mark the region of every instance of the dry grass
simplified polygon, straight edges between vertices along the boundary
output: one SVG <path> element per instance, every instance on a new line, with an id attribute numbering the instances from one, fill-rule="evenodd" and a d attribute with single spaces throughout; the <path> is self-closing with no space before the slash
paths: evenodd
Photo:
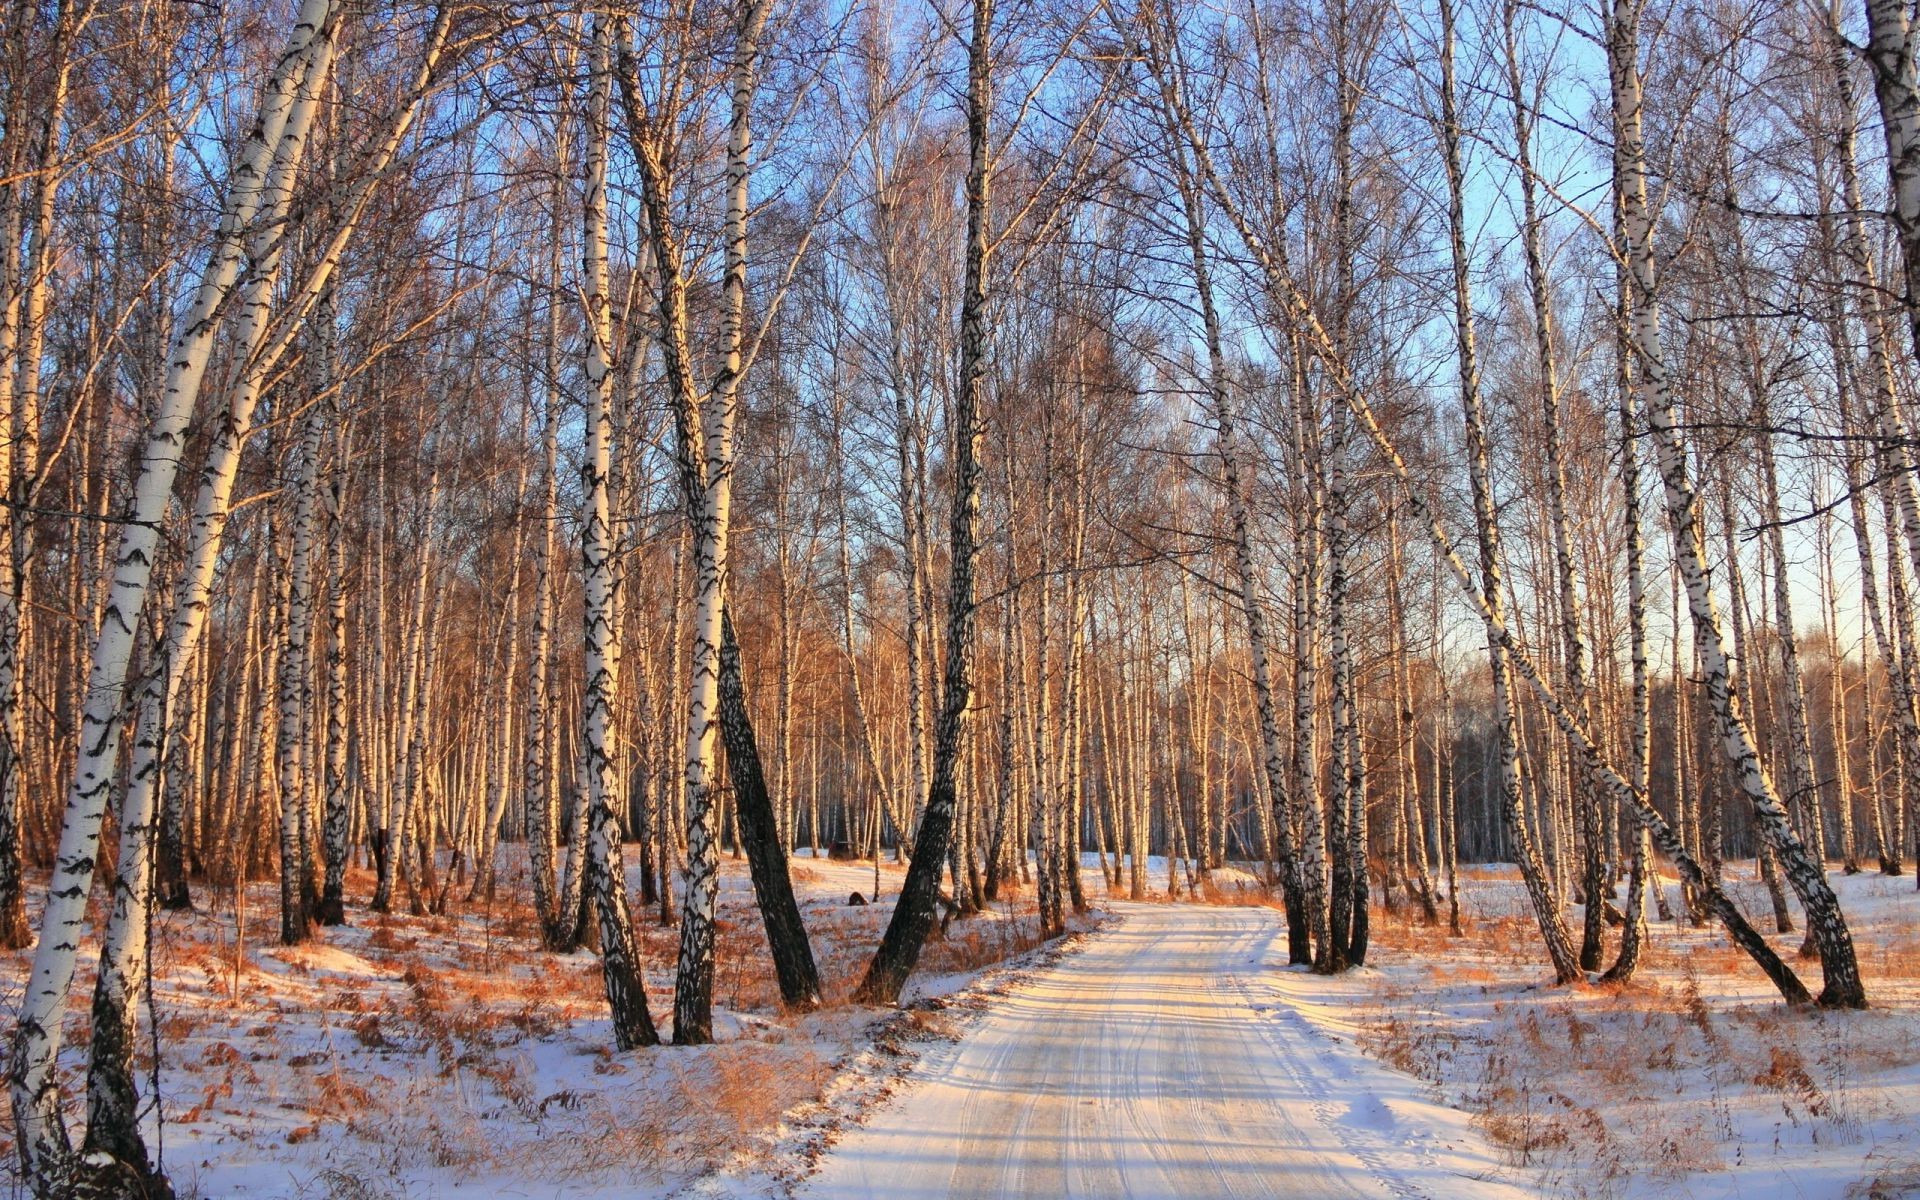
<path id="1" fill-rule="evenodd" d="M 158 915 L 153 943 L 168 1158 L 183 1198 L 224 1193 L 221 1158 L 239 1146 L 255 1164 L 285 1164 L 294 1194 L 353 1200 L 414 1195 L 419 1174 L 432 1169 L 456 1180 L 498 1175 L 540 1185 L 568 1180 L 675 1181 L 725 1162 L 764 1154 L 783 1115 L 818 1098 L 872 1021 L 864 1012 L 783 1015 L 752 893 L 736 886 L 721 892 L 714 991 L 720 1044 L 625 1055 L 612 1054 L 597 957 L 545 953 L 523 868 L 502 870 L 494 894 L 468 906 L 463 883 L 448 888 L 448 912 L 413 916 L 402 891 L 392 914 L 350 908 L 348 928 L 317 930 L 310 945 L 277 946 L 277 884 L 196 889 L 197 912 Z M 829 989 L 843 1007 L 886 923 L 888 906 L 849 907 L 821 893 L 834 874 L 825 864 L 794 864 L 794 878 L 811 894 L 804 914 Z M 1015 901 L 982 918 L 958 920 L 921 958 L 925 976 L 975 970 L 1037 945 L 1031 902 Z M 635 920 L 655 1018 L 668 1015 L 678 932 L 636 905 Z M 941 1037 L 947 1017 L 926 1011 L 894 1037 Z M 65 1028 L 69 1046 L 86 1043 L 87 1005 L 76 1001 Z M 0 1192 L 12 1177 L 11 1127 L 0 1123 Z M 0 960 L 0 989 L 25 975 L 26 956 Z M 85 1090 L 74 1058 L 62 1075 L 65 1094 L 76 1103 Z M 349 871 L 348 894 L 364 898 L 374 887 L 369 870 Z M 74 993 L 82 1000 L 91 983 L 91 963 L 82 962 Z M 140 1077 L 154 1065 L 144 1037 Z M 896 890 L 900 873 L 889 865 L 884 884 Z M 234 935 L 237 902 L 244 935 Z"/>
<path id="2" fill-rule="evenodd" d="M 1692 1173 L 1722 1171 L 1764 1155 L 1802 1156 L 1832 1149 L 1854 1155 L 1870 1122 L 1896 1115 L 1901 1102 L 1880 1087 L 1920 1065 L 1920 1029 L 1912 1019 L 1920 938 L 1896 924 L 1857 922 L 1854 931 L 1877 1010 L 1864 1014 L 1805 1013 L 1784 1008 L 1744 954 L 1723 942 L 1717 930 L 1657 926 L 1633 984 L 1546 988 L 1534 923 L 1521 917 L 1482 918 L 1464 939 L 1403 915 L 1374 916 L 1375 962 L 1426 963 L 1424 971 L 1395 970 L 1374 985 L 1364 1021 L 1364 1047 L 1390 1065 L 1426 1081 L 1469 1114 L 1512 1163 L 1540 1169 L 1549 1195 L 1600 1198 L 1667 1186 Z M 1898 1195 L 1920 1179 L 1911 1162 L 1886 1166 L 1849 1194 L 1863 1198 Z M 1799 937 L 1788 934 L 1776 943 L 1816 987 L 1820 968 L 1794 956 Z"/>

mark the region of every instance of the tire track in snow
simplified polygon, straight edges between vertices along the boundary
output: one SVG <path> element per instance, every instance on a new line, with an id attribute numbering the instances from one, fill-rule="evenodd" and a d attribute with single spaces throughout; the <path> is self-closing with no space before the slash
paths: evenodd
<path id="1" fill-rule="evenodd" d="M 1343 1106 L 1328 1084 L 1331 1077 L 1350 1081 L 1353 1073 L 1326 1035 L 1283 999 L 1262 999 L 1257 990 L 1258 973 L 1270 969 L 1265 960 L 1278 934 L 1274 934 L 1232 975 L 1233 983 L 1245 1003 L 1258 1017 L 1257 1026 L 1263 1039 L 1276 1051 L 1276 1058 L 1296 1084 L 1311 1098 L 1311 1108 L 1317 1120 L 1399 1200 L 1436 1200 L 1430 1193 L 1393 1169 L 1385 1155 L 1386 1150 L 1412 1151 L 1426 1164 L 1438 1168 L 1429 1137 L 1414 1129 L 1406 1132 L 1407 1141 L 1382 1147 L 1383 1135 L 1346 1118 L 1363 1099 L 1398 1128 L 1399 1122 L 1382 1101 L 1368 1093 L 1353 1093 L 1354 1101 Z M 1323 1070 L 1307 1070 L 1300 1057 L 1302 1045 L 1311 1046 Z M 1284 1022 L 1293 1036 L 1283 1036 L 1276 1026 Z"/>
<path id="2" fill-rule="evenodd" d="M 1366 1070 L 1303 1017 L 1259 990 L 1278 926 L 1271 910 L 1118 904 L 1122 918 L 1087 939 L 1081 952 L 1016 988 L 978 1022 L 952 1054 L 924 1063 L 909 1087 L 833 1150 L 801 1195 L 823 1200 L 945 1200 L 1007 1196 L 1168 1198 L 1310 1196 L 1320 1199 L 1446 1200 L 1511 1193 L 1423 1185 L 1419 1179 L 1448 1178 L 1473 1189 L 1469 1176 L 1441 1171 L 1431 1131 L 1370 1095 Z M 1371 1114 L 1394 1118 L 1374 1129 L 1366 1125 Z"/>

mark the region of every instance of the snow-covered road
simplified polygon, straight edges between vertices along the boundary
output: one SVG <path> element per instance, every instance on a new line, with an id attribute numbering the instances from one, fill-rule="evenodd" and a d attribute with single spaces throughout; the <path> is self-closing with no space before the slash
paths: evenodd
<path id="1" fill-rule="evenodd" d="M 1281 926 L 1273 910 L 1182 905 L 1117 905 L 1117 916 L 1074 953 L 1000 1000 L 959 1042 L 922 1060 L 902 1094 L 838 1144 L 801 1195 L 820 1200 L 930 1200 L 934 1198 L 1065 1197 L 1198 1200 L 1203 1197 L 1519 1198 L 1529 1192 L 1496 1178 L 1498 1160 L 1455 1111 L 1433 1104 L 1410 1079 L 1386 1070 L 1326 1033 L 1273 985 L 1286 954 Z"/>

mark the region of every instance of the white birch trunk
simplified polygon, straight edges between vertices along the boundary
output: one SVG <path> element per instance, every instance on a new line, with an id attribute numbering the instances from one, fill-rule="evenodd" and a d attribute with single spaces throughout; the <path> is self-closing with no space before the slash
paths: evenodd
<path id="1" fill-rule="evenodd" d="M 1825 874 L 1797 837 L 1766 773 L 1732 687 L 1724 635 L 1706 569 L 1698 496 L 1688 476 L 1684 451 L 1675 427 L 1674 400 L 1661 341 L 1641 117 L 1642 100 L 1638 59 L 1638 0 L 1614 0 L 1608 32 L 1610 74 L 1618 131 L 1615 154 L 1615 184 L 1621 195 L 1625 256 L 1632 284 L 1631 329 L 1641 398 L 1647 412 L 1706 687 L 1724 748 L 1741 790 L 1753 804 L 1760 831 L 1779 858 L 1806 910 L 1810 931 L 1820 950 L 1827 983 L 1819 1000 L 1825 1006 L 1856 1008 L 1866 1004 L 1850 935 Z"/>
<path id="2" fill-rule="evenodd" d="M 305 0 L 286 48 L 271 75 L 252 131 L 230 181 L 220 232 L 197 292 L 173 339 L 164 398 L 148 438 L 129 516 L 122 527 L 107 610 L 93 652 L 78 757 L 68 795 L 42 932 L 15 1035 L 9 1079 L 22 1167 L 32 1187 L 51 1192 L 67 1186 L 75 1169 L 53 1069 L 85 917 L 104 808 L 113 783 L 128 665 L 150 587 L 152 568 L 190 417 L 204 377 L 220 316 L 248 255 L 248 239 L 277 226 L 287 201 L 268 179 L 283 151 L 306 140 L 302 121 L 312 113 L 300 92 L 316 65 L 331 57 L 332 8 L 328 0 Z M 119 962 L 129 964 L 143 956 L 123 953 L 144 931 L 146 813 L 124 814 L 122 827 L 133 826 L 133 862 L 123 844 L 120 865 L 123 876 L 142 887 L 138 897 L 116 888 L 116 908 L 140 903 L 141 921 L 124 920 Z M 268 202 L 264 221 L 255 222 L 264 198 Z"/>
<path id="3" fill-rule="evenodd" d="M 1519 651 L 1504 621 L 1486 607 L 1485 599 L 1430 506 L 1423 499 L 1404 458 L 1384 432 L 1367 399 L 1343 371 L 1335 355 L 1324 361 L 1344 404 L 1405 490 L 1410 507 L 1424 526 L 1435 555 L 1506 652 L 1507 661 L 1525 679 L 1561 729 L 1595 765 L 1600 784 L 1623 805 L 1630 805 L 1661 851 L 1665 852 L 1721 919 L 1738 945 L 1763 969 L 1789 1003 L 1806 1003 L 1809 993 L 1719 886 L 1715 876 L 1702 869 L 1643 791 L 1637 791 L 1607 763 L 1590 731 L 1554 692 L 1528 658 Z M 1208 188 L 1255 259 L 1275 299 L 1303 337 L 1326 349 L 1333 343 L 1293 281 L 1282 243 L 1270 246 L 1234 205 L 1188 112 L 1176 111 L 1180 132 L 1192 147 Z"/>
<path id="4" fill-rule="evenodd" d="M 680 947 L 676 973 L 674 1042 L 683 1045 L 711 1042 L 718 860 L 716 786 L 720 654 L 731 516 L 734 423 L 744 358 L 749 190 L 752 149 L 752 103 L 758 80 L 759 39 L 770 0 L 745 0 L 739 10 L 730 68 L 731 104 L 726 162 L 725 260 L 721 298 L 721 366 L 710 396 L 693 411 L 680 412 L 682 471 L 693 519 L 695 598 L 685 751 L 688 834 Z M 683 410 L 695 400 L 689 387 L 677 393 Z M 661 272 L 679 271 L 677 258 L 659 262 Z M 698 439 L 687 437 L 696 424 Z"/>
<path id="5" fill-rule="evenodd" d="M 611 96 L 615 18 L 595 15 L 587 113 L 588 127 L 583 255 L 583 289 L 588 331 L 586 377 L 588 386 L 587 443 L 582 470 L 586 515 L 582 530 L 586 679 L 582 711 L 583 781 L 588 794 L 588 868 L 598 920 L 604 985 L 612 1016 L 616 1047 L 627 1050 L 658 1043 L 648 1006 L 627 904 L 619 820 L 614 805 L 620 802 L 612 753 L 612 724 L 619 666 L 615 624 L 615 542 L 608 503 L 613 429 L 613 333 L 609 290 L 607 207 L 608 122 Z"/>
<path id="6" fill-rule="evenodd" d="M 1505 589 L 1502 580 L 1500 540 L 1491 480 L 1490 448 L 1482 406 L 1467 251 L 1459 125 L 1455 107 L 1453 9 L 1449 0 L 1441 0 L 1441 128 L 1449 195 L 1449 223 L 1456 330 L 1468 464 L 1479 551 L 1483 619 L 1487 625 L 1495 718 L 1498 731 L 1501 800 L 1517 861 L 1558 982 L 1566 983 L 1580 978 L 1581 965 L 1562 917 L 1559 897 L 1553 893 L 1520 810 L 1519 733 L 1511 689 L 1511 666 L 1505 640 L 1495 628 L 1504 624 Z"/>

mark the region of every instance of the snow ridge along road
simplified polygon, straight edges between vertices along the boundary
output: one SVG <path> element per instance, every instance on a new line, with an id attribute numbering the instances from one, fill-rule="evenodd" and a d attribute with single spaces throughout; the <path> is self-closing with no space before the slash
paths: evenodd
<path id="1" fill-rule="evenodd" d="M 1324 1031 L 1276 981 L 1307 982 L 1285 970 L 1283 928 L 1272 909 L 1122 903 L 1113 922 L 1087 939 L 1083 949 L 1011 991 L 955 1045 L 924 1058 L 901 1095 L 837 1145 L 799 1195 L 816 1200 L 982 1200 L 997 1197 L 1199 1200 L 1206 1197 L 1392 1198 L 1396 1200 L 1517 1200 L 1532 1191 L 1503 1179 L 1498 1157 L 1470 1127 L 1464 1115 L 1433 1102 L 1416 1081 L 1386 1069 Z"/>

